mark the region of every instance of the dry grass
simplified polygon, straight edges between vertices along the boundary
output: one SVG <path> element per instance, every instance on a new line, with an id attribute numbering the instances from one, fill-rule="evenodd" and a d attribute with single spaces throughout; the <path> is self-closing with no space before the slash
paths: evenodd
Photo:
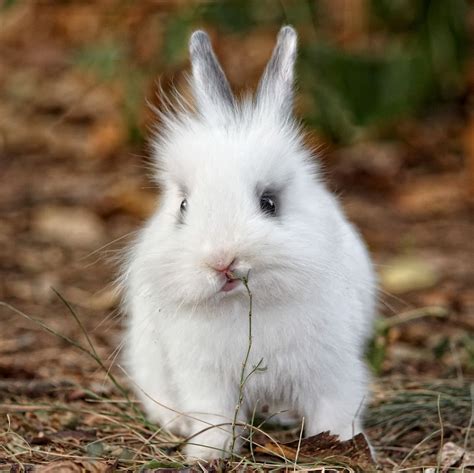
<path id="1" fill-rule="evenodd" d="M 0 434 L 0 464 L 11 465 L 17 471 L 27 471 L 33 465 L 44 465 L 61 460 L 64 468 L 79 467 L 86 471 L 113 471 L 151 469 L 182 469 L 187 467 L 179 447 L 188 439 L 178 438 L 147 421 L 136 402 L 130 398 L 125 386 L 126 378 L 123 374 L 114 375 L 98 354 L 80 319 L 70 304 L 58 294 L 85 337 L 86 346 L 54 330 L 43 322 L 5 303 L 0 304 L 74 347 L 93 360 L 107 378 L 99 390 L 69 382 L 58 383 L 33 381 L 2 386 L 9 395 L 10 402 L 0 405 L 0 413 L 7 422 Z M 387 471 L 402 471 L 431 467 L 441 471 L 441 452 L 446 442 L 453 442 L 468 451 L 474 448 L 472 436 L 473 388 L 468 380 L 417 382 L 391 379 L 390 383 L 381 383 L 376 386 L 374 400 L 367 413 L 367 431 L 376 449 L 380 469 Z M 235 418 L 231 425 L 234 433 L 241 427 L 246 429 L 248 443 L 242 454 L 236 454 L 232 444 L 230 460 L 192 467 L 200 471 L 264 471 L 368 471 L 366 466 L 332 457 L 298 460 L 302 431 L 301 426 L 290 430 L 268 430 L 264 423 L 238 424 L 236 418 L 245 394 L 245 382 L 256 368 L 246 372 L 248 356 L 252 347 L 251 319 L 252 315 L 252 295 L 244 279 L 249 295 L 249 343 L 243 365 Z M 298 439 L 296 458 L 289 458 L 281 442 Z"/>

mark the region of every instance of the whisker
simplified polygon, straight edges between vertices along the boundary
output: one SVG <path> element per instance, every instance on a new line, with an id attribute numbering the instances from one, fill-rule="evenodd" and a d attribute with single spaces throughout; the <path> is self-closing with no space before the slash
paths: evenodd
<path id="1" fill-rule="evenodd" d="M 104 249 L 130 236 L 131 235 L 138 233 L 138 231 L 137 230 L 133 230 L 117 238 L 94 250 L 88 254 L 80 258 L 79 257 L 79 261 L 90 258 L 92 256 L 100 252 Z"/>

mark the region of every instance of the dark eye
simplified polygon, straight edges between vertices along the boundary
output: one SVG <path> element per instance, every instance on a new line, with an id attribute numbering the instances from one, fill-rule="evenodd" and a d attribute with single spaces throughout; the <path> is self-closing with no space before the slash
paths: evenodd
<path id="1" fill-rule="evenodd" d="M 276 214 L 276 207 L 275 198 L 272 194 L 265 193 L 261 196 L 260 201 L 260 207 L 263 212 L 268 215 L 273 216 Z"/>
<path id="2" fill-rule="evenodd" d="M 185 213 L 185 212 L 187 209 L 187 204 L 188 206 L 187 199 L 183 199 L 180 205 L 180 209 L 181 213 Z"/>

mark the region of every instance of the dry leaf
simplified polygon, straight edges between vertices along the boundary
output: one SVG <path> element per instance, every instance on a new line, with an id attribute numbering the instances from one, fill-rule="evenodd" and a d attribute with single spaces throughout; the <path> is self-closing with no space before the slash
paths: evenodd
<path id="1" fill-rule="evenodd" d="M 472 468 L 474 468 L 474 451 L 466 451 L 464 454 L 461 465 L 461 469 L 465 469 L 469 467 Z"/>
<path id="2" fill-rule="evenodd" d="M 390 293 L 395 294 L 401 294 L 410 291 L 425 289 L 432 287 L 439 281 L 439 276 L 431 265 L 419 258 L 411 257 L 399 257 L 387 262 L 380 272 L 380 276 L 383 288 Z"/>
<path id="3" fill-rule="evenodd" d="M 140 218 L 148 218 L 156 208 L 158 199 L 156 190 L 142 189 L 142 183 L 129 178 L 126 180 L 117 182 L 106 192 L 103 203 L 104 209 L 109 212 L 118 210 Z"/>
<path id="4" fill-rule="evenodd" d="M 102 158 L 110 156 L 119 151 L 123 147 L 126 140 L 126 135 L 122 125 L 116 120 L 102 121 L 92 129 L 88 142 L 87 155 L 93 158 Z"/>
<path id="5" fill-rule="evenodd" d="M 398 208 L 402 213 L 414 218 L 430 215 L 449 215 L 463 207 L 464 203 L 464 183 L 463 176 L 458 174 L 419 178 L 407 184 L 399 186 L 397 194 L 398 196 L 396 203 Z"/>
<path id="6" fill-rule="evenodd" d="M 364 435 L 361 433 L 349 440 L 345 441 L 340 441 L 336 435 L 333 435 L 328 432 L 323 432 L 318 435 L 303 439 L 301 442 L 295 441 L 289 443 L 277 444 L 274 442 L 268 442 L 262 447 L 257 447 L 255 450 L 260 453 L 280 456 L 284 455 L 288 460 L 295 461 L 319 461 L 323 460 L 327 462 L 342 463 L 348 464 L 359 471 L 368 472 L 375 470 L 376 467 L 371 454 L 370 448 Z"/>
<path id="7" fill-rule="evenodd" d="M 403 150 L 401 146 L 392 143 L 374 142 L 365 142 L 342 148 L 333 153 L 336 164 L 333 172 L 346 184 L 352 186 L 363 186 L 364 188 L 376 190 L 380 192 L 386 192 L 395 189 L 399 184 L 402 162 Z"/>
<path id="8" fill-rule="evenodd" d="M 103 242 L 105 232 L 104 227 L 100 219 L 93 213 L 83 208 L 72 208 L 66 207 L 46 206 L 38 210 L 34 218 L 33 223 L 34 230 L 39 234 L 46 238 L 68 246 L 78 246 L 84 248 L 88 248 L 99 245 Z"/>
<path id="9" fill-rule="evenodd" d="M 443 445 L 441 453 L 441 472 L 448 472 L 452 468 L 457 467 L 466 468 L 470 466 L 474 466 L 474 453 L 466 451 L 464 448 L 459 446 L 452 442 L 448 442 Z"/>
<path id="10" fill-rule="evenodd" d="M 35 468 L 35 472 L 40 473 L 85 473 L 83 472 L 92 473 L 109 473 L 115 471 L 115 465 L 109 462 L 83 461 L 57 461 Z"/>

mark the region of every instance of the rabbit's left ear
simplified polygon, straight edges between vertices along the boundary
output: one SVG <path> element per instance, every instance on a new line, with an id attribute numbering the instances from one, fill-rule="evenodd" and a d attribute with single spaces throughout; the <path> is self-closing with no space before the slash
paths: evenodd
<path id="1" fill-rule="evenodd" d="M 274 49 L 270 60 L 266 67 L 262 78 L 259 84 L 256 97 L 257 105 L 273 110 L 282 115 L 291 115 L 293 107 L 293 99 L 294 67 L 296 58 L 297 44 L 297 35 L 295 30 L 290 26 L 283 26 L 279 32 L 276 45 Z"/>
<path id="2" fill-rule="evenodd" d="M 208 35 L 203 31 L 198 30 L 193 33 L 190 39 L 189 46 L 192 68 L 192 84 L 198 110 L 204 117 L 233 109 L 235 104 L 232 92 L 226 77 L 213 51 Z"/>

